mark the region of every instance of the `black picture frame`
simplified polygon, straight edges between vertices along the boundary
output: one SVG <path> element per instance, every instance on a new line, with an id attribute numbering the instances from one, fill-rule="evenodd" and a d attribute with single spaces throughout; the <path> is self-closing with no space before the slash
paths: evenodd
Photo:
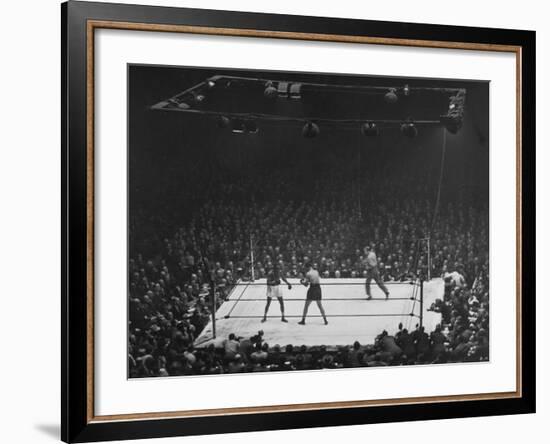
<path id="1" fill-rule="evenodd" d="M 535 31 L 526 31 L 298 16 L 69 1 L 61 5 L 62 102 L 62 174 L 61 178 L 62 198 L 62 384 L 61 439 L 66 442 L 83 442 L 299 428 L 498 415 L 535 413 L 535 110 Z M 520 259 L 521 279 L 518 291 L 522 294 L 520 312 L 520 371 L 521 395 L 509 398 L 380 405 L 348 408 L 344 407 L 314 410 L 241 413 L 228 415 L 116 420 L 112 421 L 95 420 L 90 414 L 89 377 L 93 370 L 88 359 L 90 336 L 93 332 L 88 295 L 90 282 L 89 263 L 89 194 L 87 146 L 89 142 L 88 123 L 87 80 L 90 73 L 87 63 L 88 24 L 89 20 L 253 30 L 338 36 L 366 36 L 383 39 L 402 39 L 419 41 L 458 42 L 491 45 L 509 45 L 521 48 L 521 65 L 518 73 L 521 78 L 521 145 L 519 197 L 521 201 Z"/>

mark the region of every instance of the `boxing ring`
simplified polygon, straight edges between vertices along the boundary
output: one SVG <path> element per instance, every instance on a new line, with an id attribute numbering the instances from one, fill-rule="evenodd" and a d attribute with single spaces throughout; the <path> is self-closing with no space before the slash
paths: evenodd
<path id="1" fill-rule="evenodd" d="M 365 289 L 365 279 L 323 279 L 321 285 L 323 297 L 322 301 L 329 324 L 325 325 L 315 301 L 310 305 L 305 326 L 299 325 L 306 297 L 307 288 L 300 284 L 298 279 L 288 279 L 292 286 L 291 291 L 282 283 L 286 319 L 288 323 L 281 322 L 280 305 L 275 297 L 272 301 L 266 322 L 262 323 L 266 301 L 266 280 L 262 279 L 251 282 L 240 282 L 233 288 L 226 301 L 220 306 L 215 315 L 215 327 L 212 319 L 196 339 L 195 346 L 200 347 L 221 343 L 232 333 L 239 337 L 249 338 L 263 329 L 265 341 L 271 346 L 291 344 L 296 346 L 305 345 L 323 345 L 330 346 L 349 345 L 357 341 L 363 344 L 373 343 L 376 337 L 385 329 L 390 335 L 396 332 L 400 323 L 411 332 L 419 323 L 430 333 L 441 320 L 441 314 L 427 310 L 437 298 L 443 298 L 444 284 L 440 278 L 422 282 L 385 282 L 391 296 L 386 300 L 385 296 L 375 283 L 371 282 L 372 300 L 366 300 Z"/>

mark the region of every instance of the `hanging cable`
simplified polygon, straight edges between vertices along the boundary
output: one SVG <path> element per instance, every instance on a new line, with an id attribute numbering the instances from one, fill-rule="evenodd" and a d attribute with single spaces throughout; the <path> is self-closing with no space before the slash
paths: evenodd
<path id="1" fill-rule="evenodd" d="M 362 214 L 361 191 L 361 147 L 362 137 L 358 131 L 357 140 L 357 145 L 358 149 L 357 156 L 357 172 L 356 181 L 357 179 L 356 187 L 358 206 L 358 211 L 359 219 L 362 220 Z"/>
<path id="2" fill-rule="evenodd" d="M 417 239 L 416 242 L 416 248 L 414 260 L 412 264 L 411 263 L 412 271 L 415 275 L 416 276 L 417 275 L 418 267 L 421 251 L 421 243 L 424 239 Z"/>
<path id="3" fill-rule="evenodd" d="M 439 210 L 442 184 L 444 169 L 446 149 L 446 136 L 447 132 L 445 128 L 442 128 L 443 134 L 443 140 L 442 147 L 441 160 L 439 180 L 436 199 L 434 207 L 433 215 L 429 233 L 430 238 L 436 223 Z"/>

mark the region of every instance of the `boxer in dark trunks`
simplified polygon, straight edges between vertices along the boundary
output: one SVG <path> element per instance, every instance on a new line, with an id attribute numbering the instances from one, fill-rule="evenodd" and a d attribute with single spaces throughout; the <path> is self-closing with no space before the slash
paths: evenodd
<path id="1" fill-rule="evenodd" d="M 298 323 L 301 325 L 305 325 L 305 321 L 309 307 L 312 301 L 316 302 L 324 320 L 325 325 L 329 324 L 328 323 L 323 306 L 321 301 L 322 297 L 320 282 L 320 276 L 317 270 L 314 269 L 311 264 L 307 265 L 308 270 L 304 278 L 301 279 L 301 284 L 307 287 L 309 286 L 303 311 L 302 320 Z"/>

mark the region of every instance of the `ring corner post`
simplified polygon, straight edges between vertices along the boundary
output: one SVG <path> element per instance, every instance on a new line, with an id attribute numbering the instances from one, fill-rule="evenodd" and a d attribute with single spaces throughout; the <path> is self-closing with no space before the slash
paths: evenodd
<path id="1" fill-rule="evenodd" d="M 431 259 L 431 253 L 430 238 L 428 235 L 427 242 L 427 250 L 428 248 L 427 255 L 427 264 L 428 268 L 427 273 L 427 278 L 429 282 L 431 279 L 431 266 L 432 268 Z"/>
<path id="2" fill-rule="evenodd" d="M 420 277 L 420 314 L 419 325 L 421 329 L 423 327 L 424 305 L 424 279 Z"/>
<path id="3" fill-rule="evenodd" d="M 212 306 L 211 310 L 212 322 L 212 339 L 216 339 L 216 321 L 217 301 L 216 290 L 214 286 L 212 286 Z"/>

